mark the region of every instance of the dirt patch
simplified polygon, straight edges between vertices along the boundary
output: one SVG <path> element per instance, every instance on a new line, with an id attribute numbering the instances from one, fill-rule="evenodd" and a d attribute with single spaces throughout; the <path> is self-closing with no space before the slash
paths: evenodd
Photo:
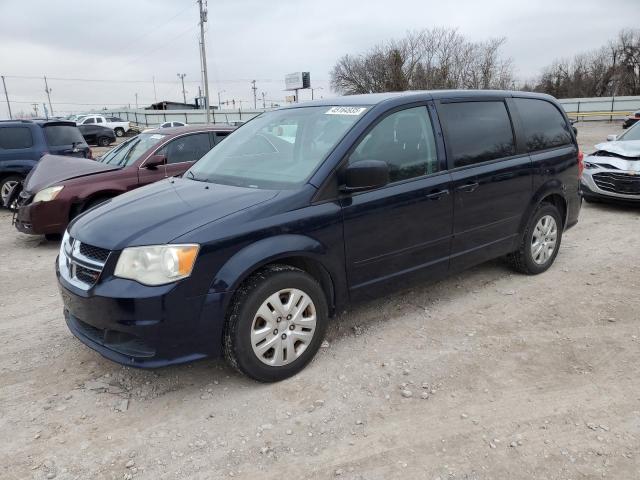
<path id="1" fill-rule="evenodd" d="M 420 286 L 382 298 L 340 316 L 332 323 L 327 341 L 315 360 L 299 376 L 275 385 L 260 385 L 236 374 L 221 361 L 211 360 L 153 371 L 134 370 L 114 364 L 85 347 L 69 333 L 62 318 L 53 265 L 59 245 L 16 233 L 5 210 L 0 215 L 0 478 L 7 479 L 119 479 L 232 478 L 465 479 L 637 478 L 640 467 L 640 294 L 640 208 L 584 204 L 579 224 L 567 233 L 555 265 L 545 274 L 533 277 L 514 274 L 500 261 L 491 262 L 430 286 Z M 619 126 L 589 124 L 578 128 L 586 150 L 610 133 L 618 133 Z"/>

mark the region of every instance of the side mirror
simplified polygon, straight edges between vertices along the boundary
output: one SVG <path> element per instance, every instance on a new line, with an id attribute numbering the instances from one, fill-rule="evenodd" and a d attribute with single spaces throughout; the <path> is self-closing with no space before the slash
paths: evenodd
<path id="1" fill-rule="evenodd" d="M 344 183 L 340 188 L 342 192 L 353 192 L 371 189 L 381 187 L 389 183 L 389 168 L 387 162 L 376 160 L 360 160 L 349 165 L 344 172 Z"/>
<path id="2" fill-rule="evenodd" d="M 157 154 L 150 156 L 146 161 L 144 165 L 145 168 L 154 169 L 165 164 L 167 159 L 165 155 Z"/>
<path id="3" fill-rule="evenodd" d="M 616 141 L 618 136 L 619 135 L 611 134 L 606 137 L 607 142 L 608 141 Z"/>

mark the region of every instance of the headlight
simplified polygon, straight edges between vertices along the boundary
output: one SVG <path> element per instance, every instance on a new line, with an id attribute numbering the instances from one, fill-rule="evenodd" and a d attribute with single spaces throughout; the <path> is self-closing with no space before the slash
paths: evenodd
<path id="1" fill-rule="evenodd" d="M 131 279 L 143 284 L 152 286 L 166 284 L 188 277 L 191 273 L 199 250 L 199 244 L 187 244 L 185 245 L 168 245 L 133 247 L 125 248 L 120 255 L 116 266 L 114 275 L 121 278 Z"/>
<path id="2" fill-rule="evenodd" d="M 49 187 L 44 189 L 37 192 L 34 198 L 33 202 L 45 202 L 50 201 L 56 198 L 59 193 L 61 192 L 64 187 L 62 186 L 55 186 Z"/>

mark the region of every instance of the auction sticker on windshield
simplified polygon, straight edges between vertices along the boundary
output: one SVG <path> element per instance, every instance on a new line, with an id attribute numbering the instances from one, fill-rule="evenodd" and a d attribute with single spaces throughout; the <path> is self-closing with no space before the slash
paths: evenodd
<path id="1" fill-rule="evenodd" d="M 363 113 L 368 108 L 364 107 L 358 107 L 340 106 L 336 106 L 329 109 L 325 114 L 338 115 L 359 115 Z"/>

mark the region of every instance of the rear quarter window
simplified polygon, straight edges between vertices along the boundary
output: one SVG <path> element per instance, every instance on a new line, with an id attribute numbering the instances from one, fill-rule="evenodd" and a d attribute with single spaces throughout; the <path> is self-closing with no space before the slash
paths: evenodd
<path id="1" fill-rule="evenodd" d="M 515 143 L 510 119 L 504 101 L 478 101 L 471 102 L 442 103 L 438 109 L 439 115 L 445 131 L 448 151 L 452 159 L 454 168 L 470 165 L 515 155 Z"/>
<path id="2" fill-rule="evenodd" d="M 49 126 L 45 126 L 44 130 L 48 145 L 53 146 L 70 145 L 74 143 L 84 143 L 84 139 L 78 128 L 73 126 L 57 125 L 53 125 Z"/>
<path id="3" fill-rule="evenodd" d="M 525 140 L 528 152 L 533 152 L 572 144 L 572 137 L 570 131 L 570 127 L 565 119 L 556 107 L 551 103 L 544 100 L 519 98 L 514 98 L 514 102 L 518 111 L 524 130 L 525 136 Z"/>
<path id="4" fill-rule="evenodd" d="M 26 127 L 5 127 L 0 129 L 0 149 L 25 149 L 33 147 L 33 137 L 30 129 Z"/>

